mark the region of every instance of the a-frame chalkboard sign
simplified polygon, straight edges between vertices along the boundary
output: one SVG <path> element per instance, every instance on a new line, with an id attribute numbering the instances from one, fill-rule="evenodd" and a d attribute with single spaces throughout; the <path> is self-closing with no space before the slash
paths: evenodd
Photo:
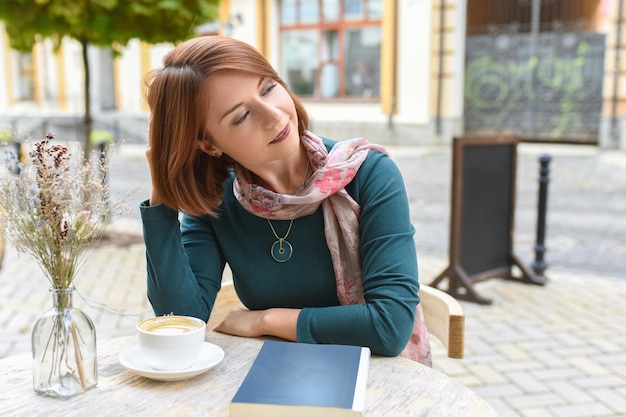
<path id="1" fill-rule="evenodd" d="M 449 266 L 431 282 L 431 286 L 438 287 L 447 278 L 448 288 L 442 288 L 456 298 L 489 305 L 492 300 L 482 297 L 474 288 L 474 283 L 495 277 L 518 280 L 529 283 L 545 284 L 546 278 L 537 276 L 513 254 L 513 245 L 517 149 L 518 139 L 511 136 L 495 136 L 491 137 L 454 137 L 453 142 L 452 185 L 449 254 Z M 513 266 L 519 268 L 519 273 L 514 275 Z"/>

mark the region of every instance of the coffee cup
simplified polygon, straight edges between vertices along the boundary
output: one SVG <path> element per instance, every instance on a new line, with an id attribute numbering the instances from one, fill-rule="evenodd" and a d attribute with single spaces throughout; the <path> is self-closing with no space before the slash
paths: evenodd
<path id="1" fill-rule="evenodd" d="M 197 359 L 200 353 L 205 339 L 206 323 L 200 319 L 188 316 L 167 315 L 146 319 L 136 325 L 139 349 L 149 366 L 158 371 L 179 371 L 191 367 Z"/>

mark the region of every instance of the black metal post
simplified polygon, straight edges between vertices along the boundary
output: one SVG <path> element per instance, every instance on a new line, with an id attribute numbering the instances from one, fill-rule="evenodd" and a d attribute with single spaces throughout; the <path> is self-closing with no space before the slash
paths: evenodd
<path id="1" fill-rule="evenodd" d="M 551 160 L 551 156 L 547 154 L 541 154 L 539 158 L 540 165 L 539 184 L 538 210 L 536 236 L 536 243 L 534 247 L 535 255 L 535 260 L 532 264 L 532 268 L 538 276 L 544 276 L 544 272 L 547 268 L 547 265 L 544 259 L 545 251 L 546 253 L 545 239 L 547 203 L 547 191 L 549 180 L 549 164 Z"/>
<path id="2" fill-rule="evenodd" d="M 101 167 L 102 175 L 102 184 L 106 187 L 108 180 L 108 172 L 107 149 L 107 141 L 100 141 L 97 145 Z"/>
<path id="3" fill-rule="evenodd" d="M 11 169 L 12 173 L 16 175 L 20 175 L 23 165 L 27 162 L 24 154 L 24 149 L 20 141 L 16 137 L 13 141 L 14 149 L 17 163 L 14 168 Z"/>
<path id="4" fill-rule="evenodd" d="M 15 150 L 18 162 L 24 162 L 23 148 L 21 142 L 20 142 L 17 140 L 15 140 L 14 143 Z"/>
<path id="5" fill-rule="evenodd" d="M 624 4 L 623 0 L 619 0 L 617 19 L 617 29 L 615 45 L 614 62 L 614 79 L 611 118 L 611 130 L 610 135 L 612 143 L 611 144 L 612 147 L 619 147 L 619 135 L 620 137 L 618 122 L 618 115 L 617 117 L 618 110 L 619 92 L 618 88 L 620 75 L 620 67 L 621 57 L 620 59 L 622 40 L 621 42 L 623 17 Z"/>

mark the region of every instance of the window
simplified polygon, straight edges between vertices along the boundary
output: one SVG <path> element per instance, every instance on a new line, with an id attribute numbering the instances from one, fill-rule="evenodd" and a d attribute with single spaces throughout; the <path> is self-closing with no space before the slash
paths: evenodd
<path id="1" fill-rule="evenodd" d="M 16 60 L 15 62 L 16 66 L 16 73 L 17 79 L 15 95 L 18 101 L 31 101 L 35 99 L 34 76 L 33 58 L 32 53 L 27 53 L 15 52 Z"/>
<path id="2" fill-rule="evenodd" d="M 320 98 L 377 98 L 380 94 L 380 63 L 382 0 L 282 0 L 280 13 L 281 75 L 292 90 L 299 95 Z"/>

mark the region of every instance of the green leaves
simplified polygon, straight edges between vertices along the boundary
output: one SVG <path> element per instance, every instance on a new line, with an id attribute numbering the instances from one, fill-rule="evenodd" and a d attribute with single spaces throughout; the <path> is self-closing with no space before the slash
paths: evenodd
<path id="1" fill-rule="evenodd" d="M 89 87 L 89 67 L 87 49 L 89 45 L 108 47 L 119 54 L 131 39 L 137 39 L 151 44 L 164 43 L 177 43 L 194 36 L 197 27 L 213 20 L 217 17 L 218 0 L 26 0 L 0 0 L 0 21 L 3 21 L 12 48 L 27 52 L 32 51 L 34 44 L 45 39 L 51 39 L 56 49 L 65 37 L 72 38 L 81 43 L 83 51 L 83 67 L 86 83 L 83 90 L 85 111 L 84 134 L 85 153 L 89 153 L 90 145 L 89 141 L 91 126 Z"/>
<path id="2" fill-rule="evenodd" d="M 218 0 L 74 0 L 69 2 L 65 0 L 3 0 L 0 4 L 0 19 L 4 22 L 12 47 L 19 50 L 29 51 L 37 41 L 47 38 L 61 39 L 66 36 L 79 40 L 85 39 L 89 44 L 101 46 L 125 45 L 132 39 L 137 39 L 152 43 L 175 43 L 186 39 L 193 35 L 195 28 L 216 18 Z"/>

